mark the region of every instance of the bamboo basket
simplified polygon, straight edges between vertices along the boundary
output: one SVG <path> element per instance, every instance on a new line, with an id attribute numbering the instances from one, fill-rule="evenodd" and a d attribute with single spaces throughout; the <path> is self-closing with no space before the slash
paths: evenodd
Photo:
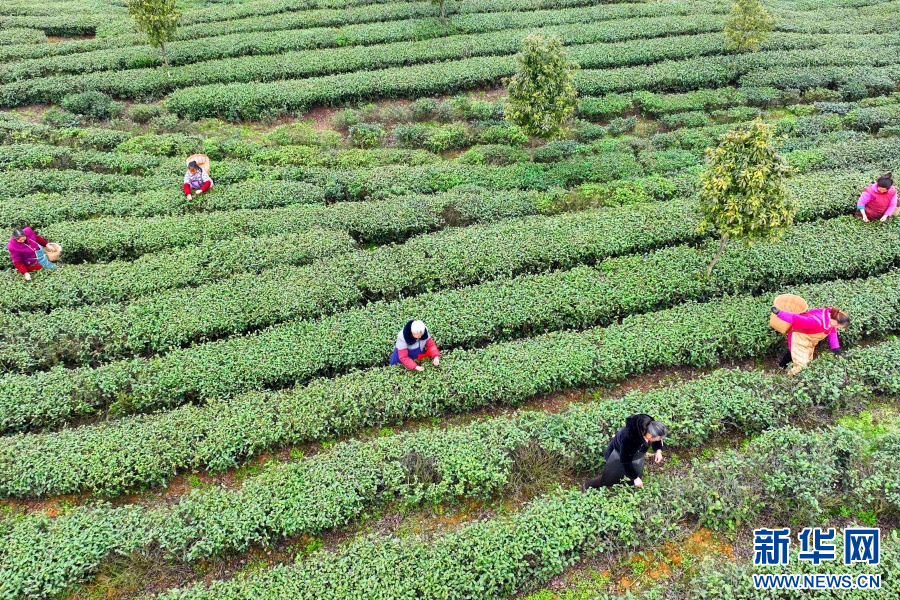
<path id="1" fill-rule="evenodd" d="M 57 243 L 49 242 L 45 248 L 45 252 L 47 257 L 50 261 L 55 263 L 59 260 L 62 250 L 61 246 Z"/>
<path id="2" fill-rule="evenodd" d="M 776 297 L 773 303 L 774 306 L 781 310 L 797 314 L 805 313 L 809 309 L 808 304 L 803 298 L 792 294 L 783 294 Z M 781 333 L 786 334 L 790 328 L 790 324 L 778 318 L 775 314 L 770 314 L 770 326 Z"/>
<path id="3" fill-rule="evenodd" d="M 197 162 L 198 166 L 208 175 L 210 175 L 210 162 L 208 156 L 201 154 L 194 154 L 196 155 L 189 156 L 186 160 L 186 165 L 193 161 Z"/>

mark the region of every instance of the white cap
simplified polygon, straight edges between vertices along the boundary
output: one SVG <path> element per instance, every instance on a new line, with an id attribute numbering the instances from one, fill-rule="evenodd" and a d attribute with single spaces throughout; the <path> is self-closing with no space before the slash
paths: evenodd
<path id="1" fill-rule="evenodd" d="M 420 320 L 414 320 L 411 326 L 411 333 L 416 334 L 424 333 L 426 329 L 425 323 Z"/>

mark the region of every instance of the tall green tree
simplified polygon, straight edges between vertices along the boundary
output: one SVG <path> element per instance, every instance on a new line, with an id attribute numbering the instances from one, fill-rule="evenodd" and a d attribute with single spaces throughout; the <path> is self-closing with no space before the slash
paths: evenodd
<path id="1" fill-rule="evenodd" d="M 569 59 L 560 39 L 555 36 L 546 37 L 532 34 L 524 38 L 522 51 L 516 58 L 518 68 L 516 73 L 508 82 L 508 99 L 505 106 L 506 119 L 521 128 L 528 135 L 547 140 L 554 138 L 565 130 L 565 125 L 575 110 L 577 101 L 577 93 L 574 83 L 574 74 L 580 65 Z"/>
<path id="2" fill-rule="evenodd" d="M 173 38 L 177 28 L 177 22 L 181 14 L 177 4 L 177 0 L 126 0 L 129 15 L 135 20 L 138 30 L 142 32 L 147 36 L 149 44 L 160 49 L 163 66 L 169 67 L 164 44 Z"/>
<path id="3" fill-rule="evenodd" d="M 795 202 L 788 192 L 786 184 L 791 168 L 773 146 L 774 128 L 758 119 L 747 127 L 734 130 L 723 135 L 718 146 L 706 150 L 706 167 L 701 176 L 700 208 L 702 215 L 700 231 L 714 231 L 720 238 L 718 250 L 708 268 L 707 277 L 711 274 L 729 239 L 742 239 L 747 246 L 762 239 L 777 239 L 791 227 L 796 211 Z"/>
<path id="4" fill-rule="evenodd" d="M 775 21 L 765 8 L 760 0 L 737 0 L 734 5 L 725 25 L 726 48 L 730 50 L 747 51 L 756 51 L 760 43 L 766 39 L 773 28 Z"/>
<path id="5" fill-rule="evenodd" d="M 442 21 L 446 21 L 445 8 L 445 0 L 431 0 L 431 4 L 439 5 L 440 11 L 440 17 Z"/>

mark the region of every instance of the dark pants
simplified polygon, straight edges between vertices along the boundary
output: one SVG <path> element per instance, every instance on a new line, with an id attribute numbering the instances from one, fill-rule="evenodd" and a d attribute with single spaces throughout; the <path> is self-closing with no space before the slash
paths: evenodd
<path id="1" fill-rule="evenodd" d="M 626 476 L 625 471 L 618 452 L 613 449 L 611 443 L 604 452 L 606 464 L 602 473 L 599 477 L 588 480 L 584 485 L 584 489 L 603 487 L 609 487 L 621 483 L 629 485 L 634 485 L 631 480 L 622 481 Z M 643 473 L 645 454 L 642 453 L 635 456 L 632 465 L 640 478 Z"/>

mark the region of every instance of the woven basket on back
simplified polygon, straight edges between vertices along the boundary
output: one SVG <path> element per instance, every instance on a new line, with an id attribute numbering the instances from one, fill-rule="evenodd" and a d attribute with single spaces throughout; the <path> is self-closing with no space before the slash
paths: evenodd
<path id="1" fill-rule="evenodd" d="M 49 242 L 45 248 L 45 252 L 48 259 L 52 262 L 56 262 L 59 260 L 62 250 L 61 246 L 57 243 Z"/>
<path id="2" fill-rule="evenodd" d="M 803 313 L 808 310 L 808 303 L 801 297 L 790 294 L 784 294 L 776 297 L 773 303 L 774 306 L 781 310 L 797 314 Z M 775 314 L 771 314 L 770 319 L 770 326 L 781 333 L 785 334 L 789 331 L 790 324 L 778 318 Z"/>
<path id="3" fill-rule="evenodd" d="M 202 154 L 194 154 L 196 155 L 189 156 L 186 160 L 186 165 L 193 161 L 197 162 L 198 166 L 208 175 L 211 173 L 209 169 L 210 165 L 209 159 L 206 155 Z"/>

